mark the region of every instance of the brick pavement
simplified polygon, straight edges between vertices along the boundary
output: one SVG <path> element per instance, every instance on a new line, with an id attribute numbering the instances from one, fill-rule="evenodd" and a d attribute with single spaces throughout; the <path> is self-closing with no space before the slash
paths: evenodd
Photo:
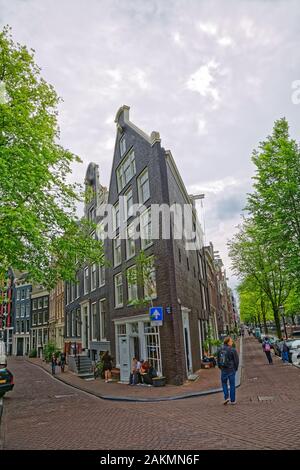
<path id="1" fill-rule="evenodd" d="M 68 372 L 67 368 L 63 374 L 57 366 L 55 377 L 70 385 L 103 398 L 147 401 L 155 401 L 195 395 L 210 392 L 214 392 L 220 390 L 220 373 L 218 368 L 204 369 L 198 371 L 199 377 L 196 381 L 186 381 L 182 386 L 168 385 L 161 387 L 130 386 L 127 384 L 122 384 L 117 382 L 107 383 L 102 379 L 98 378 L 93 381 L 86 381 L 77 377 L 74 373 Z M 29 359 L 30 362 L 44 369 L 51 373 L 51 366 L 40 359 Z M 240 350 L 240 345 L 238 340 L 237 345 L 238 352 Z M 22 357 L 17 360 L 23 360 Z"/>
<path id="2" fill-rule="evenodd" d="M 242 384 L 237 393 L 238 402 L 236 406 L 223 406 L 221 394 L 191 398 L 183 400 L 152 403 L 132 403 L 105 401 L 70 387 L 54 379 L 43 370 L 26 362 L 13 360 L 10 366 L 16 377 L 15 390 L 5 397 L 3 422 L 4 440 L 4 449 L 161 449 L 298 449 L 300 445 L 299 440 L 300 418 L 300 369 L 286 365 L 276 358 L 273 366 L 269 366 L 258 342 L 253 338 L 246 338 L 244 355 L 245 365 Z M 271 401 L 259 401 L 258 397 L 273 397 Z"/>

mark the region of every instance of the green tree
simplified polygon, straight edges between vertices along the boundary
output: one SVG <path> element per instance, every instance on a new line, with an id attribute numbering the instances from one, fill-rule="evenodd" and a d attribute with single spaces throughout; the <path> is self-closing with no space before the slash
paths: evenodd
<path id="1" fill-rule="evenodd" d="M 291 318 L 294 325 L 296 324 L 295 320 L 295 316 L 300 314 L 300 294 L 298 289 L 298 285 L 297 284 L 297 288 L 293 288 L 290 293 L 284 305 L 284 315 Z"/>
<path id="2" fill-rule="evenodd" d="M 140 251 L 138 255 L 134 259 L 134 264 L 135 268 L 126 271 L 126 276 L 128 285 L 132 286 L 136 286 L 137 292 L 137 298 L 131 301 L 130 304 L 138 308 L 141 307 L 145 307 L 149 305 L 153 306 L 152 299 L 156 291 L 156 283 L 154 267 L 154 257 L 146 255 L 144 251 Z M 144 294 L 143 296 L 139 296 L 139 292 L 143 292 Z"/>
<path id="3" fill-rule="evenodd" d="M 249 218 L 239 227 L 239 231 L 229 243 L 229 254 L 231 258 L 233 269 L 235 273 L 242 281 L 248 278 L 254 279 L 256 285 L 266 296 L 271 306 L 276 326 L 278 337 L 281 337 L 280 314 L 279 307 L 284 303 L 288 296 L 293 285 L 294 279 L 290 272 L 286 271 L 281 252 L 277 251 L 268 238 L 267 233 L 262 231 L 255 223 L 255 221 Z"/>
<path id="4" fill-rule="evenodd" d="M 267 235 L 270 245 L 275 248 L 277 253 L 281 253 L 282 262 L 287 270 L 294 274 L 295 278 L 299 278 L 300 270 L 300 157 L 299 146 L 296 141 L 290 138 L 288 121 L 284 118 L 275 121 L 272 134 L 260 143 L 258 149 L 253 152 L 252 160 L 256 168 L 254 179 L 254 192 L 248 196 L 247 209 L 258 227 Z"/>
<path id="5" fill-rule="evenodd" d="M 267 321 L 272 320 L 273 317 L 272 312 L 270 307 L 270 303 L 265 293 L 257 283 L 254 278 L 247 277 L 238 287 L 238 291 L 240 304 L 240 312 L 241 318 L 244 323 L 253 323 L 261 328 L 263 323 L 265 334 L 269 333 L 268 332 Z"/>
<path id="6" fill-rule="evenodd" d="M 80 159 L 59 144 L 59 130 L 57 120 L 57 106 L 60 100 L 55 91 L 41 76 L 41 72 L 34 59 L 34 51 L 13 42 L 9 28 L 5 27 L 0 33 L 0 277 L 4 276 L 10 266 L 29 272 L 32 279 L 49 287 L 53 286 L 60 279 L 74 279 L 76 270 L 86 262 L 101 261 L 103 256 L 103 245 L 89 236 L 94 227 L 88 222 L 76 216 L 76 207 L 83 198 L 82 192 L 78 186 L 67 182 L 71 169 L 71 164 Z"/>

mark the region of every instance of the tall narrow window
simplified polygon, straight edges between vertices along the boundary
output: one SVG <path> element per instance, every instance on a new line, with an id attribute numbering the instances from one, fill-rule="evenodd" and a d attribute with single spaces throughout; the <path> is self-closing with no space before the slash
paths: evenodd
<path id="1" fill-rule="evenodd" d="M 120 226 L 120 215 L 119 202 L 113 206 L 113 231 L 116 231 Z"/>
<path id="2" fill-rule="evenodd" d="M 127 219 L 133 215 L 133 193 L 131 187 L 125 194 L 125 215 L 126 219 Z"/>
<path id="3" fill-rule="evenodd" d="M 79 308 L 77 308 L 75 314 L 76 312 L 76 325 L 75 336 L 78 337 L 81 335 L 81 313 Z"/>
<path id="4" fill-rule="evenodd" d="M 91 270 L 91 290 L 95 290 L 97 286 L 97 268 L 96 264 L 93 264 Z"/>
<path id="5" fill-rule="evenodd" d="M 150 195 L 149 181 L 148 174 L 148 169 L 147 169 L 143 171 L 143 172 L 138 178 L 138 190 L 139 202 L 142 204 L 146 202 L 149 199 Z"/>
<path id="6" fill-rule="evenodd" d="M 137 293 L 136 274 L 136 266 L 133 266 L 127 269 L 127 295 L 128 301 L 129 303 L 137 299 Z"/>
<path id="7" fill-rule="evenodd" d="M 148 258 L 148 264 L 146 264 L 144 270 L 145 270 L 144 277 L 144 293 L 145 297 L 153 299 L 157 297 L 156 275 L 156 272 L 154 262 L 154 257 L 152 256 Z"/>
<path id="8" fill-rule="evenodd" d="M 120 153 L 121 157 L 125 154 L 126 150 L 126 145 L 125 136 L 123 136 L 120 140 Z"/>
<path id="9" fill-rule="evenodd" d="M 135 229 L 134 224 L 132 224 L 127 227 L 126 250 L 126 258 L 128 259 L 134 256 L 135 254 L 135 242 L 134 233 Z"/>
<path id="10" fill-rule="evenodd" d="M 143 212 L 140 217 L 140 223 L 141 241 L 141 245 L 142 249 L 144 249 L 148 247 L 148 246 L 152 244 L 152 236 L 151 215 L 151 210 L 149 207 L 149 209 Z"/>
<path id="11" fill-rule="evenodd" d="M 116 237 L 113 241 L 113 252 L 114 262 L 114 266 L 116 266 L 120 265 L 122 260 L 121 255 L 121 241 L 119 237 Z"/>
<path id="12" fill-rule="evenodd" d="M 100 339 L 101 341 L 105 341 L 107 339 L 106 322 L 106 299 L 102 299 L 99 301 L 100 317 Z"/>
<path id="13" fill-rule="evenodd" d="M 101 287 L 105 285 L 105 266 L 101 264 L 99 266 L 99 287 Z"/>
<path id="14" fill-rule="evenodd" d="M 84 294 L 87 294 L 88 293 L 89 285 L 88 287 L 89 281 L 89 269 L 87 266 L 84 270 Z"/>
<path id="15" fill-rule="evenodd" d="M 76 290 L 76 299 L 79 298 L 80 294 L 80 292 L 79 287 L 80 289 L 79 278 L 77 274 L 76 279 L 76 284 L 75 282 Z"/>
<path id="16" fill-rule="evenodd" d="M 97 304 L 95 303 L 94 302 L 91 306 L 92 324 L 92 339 L 93 341 L 97 341 Z"/>
<path id="17" fill-rule="evenodd" d="M 135 174 L 136 170 L 135 166 L 135 162 L 134 151 L 132 150 L 120 165 L 116 171 L 117 177 L 118 189 L 119 193 L 122 190 Z"/>
<path id="18" fill-rule="evenodd" d="M 114 276 L 115 301 L 115 307 L 119 307 L 123 306 L 123 286 L 122 273 L 120 273 Z"/>

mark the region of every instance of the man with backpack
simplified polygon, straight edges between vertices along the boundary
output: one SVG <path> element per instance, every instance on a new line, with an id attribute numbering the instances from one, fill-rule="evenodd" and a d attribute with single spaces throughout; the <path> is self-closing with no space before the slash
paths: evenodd
<path id="1" fill-rule="evenodd" d="M 263 341 L 262 346 L 263 350 L 265 353 L 267 358 L 270 365 L 272 364 L 273 366 L 273 362 L 271 352 L 271 344 L 268 337 L 266 336 Z"/>
<path id="2" fill-rule="evenodd" d="M 221 370 L 221 380 L 224 396 L 224 405 L 226 405 L 230 402 L 230 404 L 234 405 L 236 404 L 235 389 L 235 376 L 238 369 L 239 363 L 239 359 L 238 354 L 236 350 L 233 346 L 233 342 L 232 338 L 228 336 L 224 340 L 223 346 L 219 350 L 217 356 L 217 360 L 218 366 Z M 230 400 L 229 399 L 228 384 L 228 380 L 230 387 Z"/>
<path id="3" fill-rule="evenodd" d="M 284 364 L 287 364 L 289 361 L 289 348 L 287 344 L 285 338 L 282 343 L 282 347 L 281 351 L 282 355 L 282 360 Z"/>

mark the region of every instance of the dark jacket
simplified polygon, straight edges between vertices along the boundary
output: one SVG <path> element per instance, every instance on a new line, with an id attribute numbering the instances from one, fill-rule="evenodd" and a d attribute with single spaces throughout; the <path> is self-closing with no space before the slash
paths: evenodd
<path id="1" fill-rule="evenodd" d="M 228 373 L 237 371 L 239 366 L 239 357 L 237 352 L 235 348 L 227 346 L 228 345 L 223 345 L 221 349 L 219 351 L 222 349 L 225 349 L 227 353 L 228 357 L 228 363 L 227 367 L 222 367 L 222 371 L 224 371 Z"/>
<path id="2" fill-rule="evenodd" d="M 287 344 L 285 343 L 287 342 L 283 342 L 282 348 L 282 352 L 289 352 L 289 348 Z"/>

